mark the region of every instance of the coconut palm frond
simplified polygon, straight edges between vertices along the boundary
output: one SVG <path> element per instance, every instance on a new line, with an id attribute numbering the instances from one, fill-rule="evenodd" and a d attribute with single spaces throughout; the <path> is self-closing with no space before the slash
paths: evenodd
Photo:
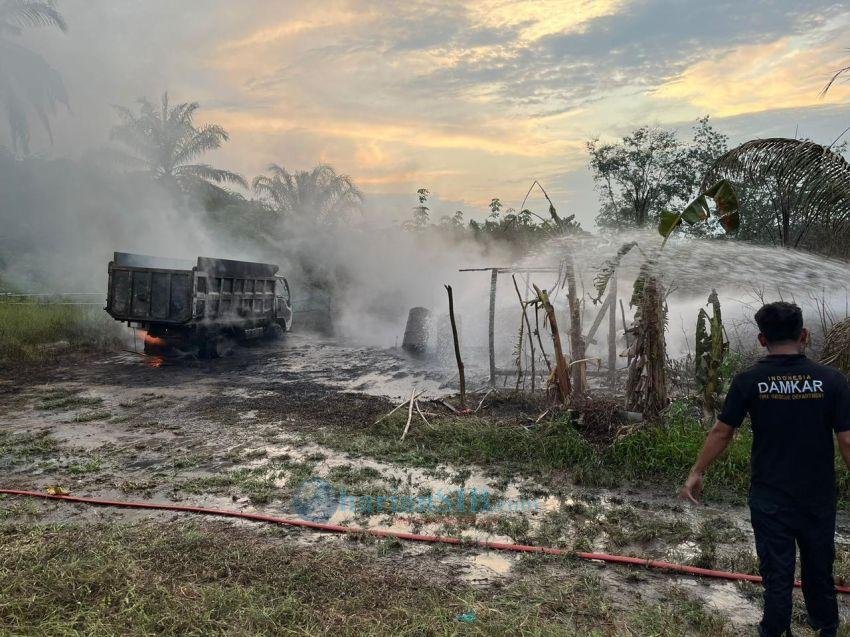
<path id="1" fill-rule="evenodd" d="M 53 0 L 1 0 L 0 5 L 0 34 L 5 32 L 17 35 L 21 33 L 23 28 L 32 27 L 55 26 L 63 32 L 67 30 L 67 24 L 61 14 L 57 9 Z"/>
<path id="2" fill-rule="evenodd" d="M 52 131 L 49 119 L 57 113 L 59 105 L 68 108 L 69 103 L 67 91 L 59 73 L 39 55 L 13 42 L 0 39 L 0 102 L 5 107 L 7 120 L 12 134 L 13 149 L 29 153 L 29 128 L 26 113 L 34 114 L 52 141 Z"/>
<path id="3" fill-rule="evenodd" d="M 64 32 L 68 27 L 52 0 L 0 0 L 0 105 L 4 108 L 11 135 L 12 151 L 29 154 L 29 115 L 34 114 L 46 132 L 52 144 L 52 131 L 49 119 L 54 116 L 59 105 L 68 106 L 68 96 L 60 75 L 44 58 L 6 37 L 20 35 L 26 27 L 55 26 Z"/>
<path id="4" fill-rule="evenodd" d="M 821 97 L 825 96 L 835 83 L 843 76 L 850 72 L 850 66 L 845 66 L 835 72 L 820 93 Z"/>
<path id="5" fill-rule="evenodd" d="M 815 220 L 828 221 L 833 227 L 842 226 L 850 220 L 850 164 L 830 148 L 810 141 L 786 138 L 768 138 L 749 141 L 719 157 L 703 179 L 703 189 L 724 178 L 734 182 L 769 187 L 774 192 L 784 245 L 798 246 Z"/>
<path id="6" fill-rule="evenodd" d="M 123 107 L 115 107 L 120 123 L 111 130 L 111 138 L 126 147 L 130 154 L 147 165 L 147 169 L 155 178 L 177 184 L 182 190 L 211 194 L 217 197 L 232 197 L 232 193 L 215 185 L 224 183 L 248 187 L 246 180 L 241 175 L 206 164 L 190 163 L 208 151 L 218 149 L 229 138 L 225 129 L 213 123 L 196 128 L 192 119 L 199 106 L 197 102 L 172 104 L 166 91 L 157 105 L 145 98 L 139 99 L 137 111 Z"/>
<path id="7" fill-rule="evenodd" d="M 236 184 L 247 188 L 247 182 L 242 176 L 234 172 L 222 169 L 218 169 L 206 164 L 181 165 L 174 169 L 174 176 L 179 180 L 187 179 L 208 182 Z"/>
<path id="8" fill-rule="evenodd" d="M 363 195 L 349 176 L 337 174 L 331 166 L 319 165 L 309 171 L 290 172 L 277 164 L 271 164 L 267 169 L 269 174 L 256 177 L 252 183 L 253 190 L 274 210 L 281 214 L 297 216 L 323 222 L 333 222 L 345 217 L 351 210 L 359 210 L 363 201 Z"/>

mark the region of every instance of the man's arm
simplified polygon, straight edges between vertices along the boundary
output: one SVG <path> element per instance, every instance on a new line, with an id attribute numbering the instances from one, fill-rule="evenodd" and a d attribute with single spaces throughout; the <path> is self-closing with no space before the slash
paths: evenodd
<path id="1" fill-rule="evenodd" d="M 836 434 L 840 451 L 846 465 L 850 470 L 850 431 L 841 431 Z"/>
<path id="2" fill-rule="evenodd" d="M 702 489 L 703 473 L 728 446 L 734 437 L 735 428 L 723 422 L 718 420 L 708 434 L 696 461 L 692 468 L 688 477 L 679 493 L 680 498 L 689 500 L 694 503 L 699 504 L 699 499 Z M 845 461 L 850 457 L 850 435 L 847 439 L 848 446 Z M 842 455 L 845 450 L 842 446 Z"/>

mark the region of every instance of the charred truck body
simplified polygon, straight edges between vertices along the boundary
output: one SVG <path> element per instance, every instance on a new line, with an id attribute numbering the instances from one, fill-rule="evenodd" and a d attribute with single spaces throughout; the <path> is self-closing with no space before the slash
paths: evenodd
<path id="1" fill-rule="evenodd" d="M 200 257 L 194 262 L 116 252 L 108 267 L 109 277 L 106 311 L 114 318 L 145 330 L 145 352 L 150 354 L 193 353 L 208 357 L 220 356 L 227 352 L 235 341 L 277 335 L 290 329 L 292 318 L 289 287 L 285 278 L 277 275 L 278 265 Z"/>

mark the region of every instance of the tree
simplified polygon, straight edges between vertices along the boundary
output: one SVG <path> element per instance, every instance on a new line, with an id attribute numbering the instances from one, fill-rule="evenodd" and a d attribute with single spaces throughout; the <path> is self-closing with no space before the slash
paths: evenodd
<path id="1" fill-rule="evenodd" d="M 804 248 L 827 254 L 846 255 L 850 221 L 850 164 L 833 149 L 805 140 L 782 138 L 751 140 L 721 155 L 706 173 L 704 183 L 726 178 L 734 185 L 741 201 L 742 217 L 741 238 L 785 247 Z"/>
<path id="2" fill-rule="evenodd" d="M 430 194 L 429 190 L 425 188 L 417 189 L 418 205 L 413 208 L 413 219 L 405 225 L 406 229 L 423 230 L 428 226 L 430 219 L 430 209 L 426 204 Z"/>
<path id="3" fill-rule="evenodd" d="M 60 75 L 43 57 L 9 39 L 21 35 L 25 28 L 55 27 L 64 32 L 67 28 L 66 22 L 55 6 L 54 0 L 0 0 L 0 102 L 5 112 L 11 138 L 11 147 L 14 152 L 29 153 L 30 131 L 28 113 L 33 111 L 52 141 L 50 118 L 54 116 L 59 105 L 68 106 L 68 96 Z"/>
<path id="4" fill-rule="evenodd" d="M 292 173 L 277 164 L 271 164 L 268 169 L 270 175 L 262 175 L 255 178 L 252 185 L 256 193 L 274 210 L 282 215 L 310 222 L 335 223 L 344 219 L 353 211 L 361 208 L 364 197 L 349 176 L 337 174 L 331 166 L 319 165 L 311 170 Z"/>
<path id="5" fill-rule="evenodd" d="M 691 143 L 680 143 L 675 133 L 655 127 L 641 127 L 615 144 L 601 144 L 596 140 L 588 142 L 587 149 L 590 155 L 589 165 L 599 192 L 602 206 L 596 222 L 601 226 L 623 226 L 640 227 L 656 223 L 664 210 L 684 206 L 697 189 L 702 176 L 716 158 L 726 150 L 727 138 L 712 127 L 708 115 L 697 120 Z"/>
<path id="6" fill-rule="evenodd" d="M 131 164 L 150 173 L 153 178 L 171 188 L 187 193 L 198 194 L 217 199 L 229 199 L 230 193 L 218 184 L 236 184 L 247 188 L 247 183 L 241 175 L 206 164 L 190 163 L 206 152 L 217 149 L 229 138 L 227 133 L 220 125 L 210 124 L 196 126 L 193 120 L 199 104 L 195 102 L 170 105 L 167 92 L 162 97 L 160 106 L 156 106 L 145 98 L 140 99 L 138 112 L 119 106 L 115 108 L 122 122 L 112 129 L 111 137 L 125 146 L 128 152 L 120 155 Z"/>

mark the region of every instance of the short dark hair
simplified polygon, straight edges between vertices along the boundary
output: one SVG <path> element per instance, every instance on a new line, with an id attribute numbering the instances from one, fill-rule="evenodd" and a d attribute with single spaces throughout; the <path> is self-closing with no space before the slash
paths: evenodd
<path id="1" fill-rule="evenodd" d="M 802 309 L 794 303 L 779 301 L 766 304 L 757 311 L 755 319 L 761 333 L 769 344 L 799 340 L 803 327 Z"/>

